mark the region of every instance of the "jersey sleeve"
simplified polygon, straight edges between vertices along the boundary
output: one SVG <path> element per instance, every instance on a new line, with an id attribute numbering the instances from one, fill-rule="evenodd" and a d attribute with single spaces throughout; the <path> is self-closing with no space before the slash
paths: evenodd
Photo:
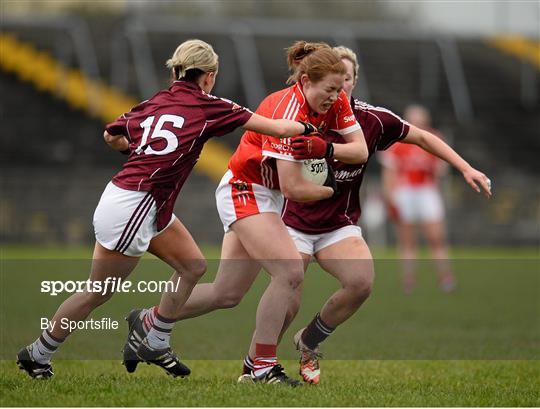
<path id="1" fill-rule="evenodd" d="M 292 90 L 285 94 L 278 100 L 271 98 L 267 98 L 261 103 L 256 112 L 261 115 L 274 119 L 279 119 L 300 120 L 300 103 Z M 262 135 L 262 155 L 265 156 L 283 160 L 298 162 L 292 154 L 291 138 L 282 138 L 266 135 Z"/>
<path id="2" fill-rule="evenodd" d="M 390 110 L 384 109 L 378 109 L 376 113 L 382 125 L 382 134 L 377 144 L 377 150 L 386 150 L 396 142 L 401 140 L 406 137 L 409 131 L 410 127 L 408 123 Z"/>
<path id="3" fill-rule="evenodd" d="M 341 92 L 334 106 L 335 106 L 335 119 L 331 123 L 329 129 L 341 135 L 345 135 L 355 131 L 361 129 L 361 127 L 356 118 L 353 112 L 346 94 L 343 90 Z"/>
<path id="4" fill-rule="evenodd" d="M 105 129 L 109 134 L 114 136 L 121 135 L 127 136 L 128 135 L 127 126 L 128 119 L 126 114 L 123 114 L 114 121 L 110 123 L 105 126 Z"/>
<path id="5" fill-rule="evenodd" d="M 222 136 L 232 132 L 246 123 L 254 113 L 248 109 L 237 104 L 232 101 L 223 98 L 219 98 L 208 95 L 202 101 L 201 108 L 205 114 L 206 120 L 206 124 L 203 133 L 210 137 L 218 136 Z"/>
<path id="6" fill-rule="evenodd" d="M 127 137 L 131 142 L 131 136 L 130 136 L 128 127 L 129 125 L 129 120 L 133 118 L 138 112 L 139 114 L 149 100 L 144 100 L 137 105 L 132 108 L 129 112 L 125 113 L 120 116 L 114 121 L 106 125 L 105 130 L 111 135 L 123 135 Z"/>

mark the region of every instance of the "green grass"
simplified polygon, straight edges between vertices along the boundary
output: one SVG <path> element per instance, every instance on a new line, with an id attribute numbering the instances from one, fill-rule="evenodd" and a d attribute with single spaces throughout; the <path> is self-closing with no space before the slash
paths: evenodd
<path id="1" fill-rule="evenodd" d="M 539 406 L 539 362 L 509 361 L 323 361 L 323 382 L 315 387 L 309 386 L 293 389 L 278 385 L 237 385 L 235 379 L 239 370 L 239 361 L 188 361 L 194 373 L 189 378 L 175 379 L 168 377 L 158 368 L 144 366 L 132 375 L 125 373 L 119 362 L 105 361 L 61 361 L 56 364 L 57 375 L 51 381 L 32 381 L 14 369 L 14 362 L 1 363 L 2 406 L 9 406 L 290 406 L 483 406 L 496 407 Z M 285 364 L 293 372 L 297 364 L 288 360 Z"/>
<path id="2" fill-rule="evenodd" d="M 458 278 L 459 290 L 446 296 L 438 291 L 432 263 L 428 260 L 419 261 L 419 287 L 413 296 L 403 295 L 398 284 L 399 263 L 393 251 L 376 251 L 376 282 L 372 296 L 359 312 L 337 330 L 323 345 L 322 385 L 297 389 L 267 385 L 237 385 L 235 381 L 254 326 L 255 307 L 269 279 L 262 274 L 239 306 L 176 324 L 172 342 L 194 371 L 187 379 L 170 379 L 160 369 L 144 365 L 133 375 L 126 374 L 119 361 L 126 330 L 122 318 L 132 307 L 156 304 L 160 294 L 120 294 L 94 312 L 92 318 L 110 317 L 120 321 L 119 331 L 80 331 L 72 335 L 59 352 L 54 363 L 56 375 L 51 381 L 33 381 L 16 368 L 13 358 L 19 348 L 36 338 L 39 333 L 39 317 L 50 317 L 66 295 L 50 296 L 39 292 L 40 280 L 83 280 L 87 278 L 89 249 L 7 247 L 1 249 L 2 261 L 0 276 L 0 385 L 0 405 L 5 406 L 540 406 L 540 268 L 537 250 L 491 249 L 455 250 L 452 264 Z M 313 264 L 306 276 L 301 309 L 278 350 L 289 373 L 296 375 L 295 351 L 290 341 L 294 332 L 307 323 L 339 284 Z M 168 266 L 147 256 L 130 278 L 135 281 L 144 279 L 165 280 L 170 273 Z M 205 281 L 212 281 L 217 262 L 211 259 Z M 208 257 L 218 258 L 219 249 L 208 247 L 203 249 Z"/>

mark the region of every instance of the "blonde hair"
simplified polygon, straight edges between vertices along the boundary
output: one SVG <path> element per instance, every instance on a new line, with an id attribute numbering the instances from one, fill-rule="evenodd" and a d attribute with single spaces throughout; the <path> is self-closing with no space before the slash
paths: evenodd
<path id="1" fill-rule="evenodd" d="M 177 47 L 171 58 L 166 61 L 166 66 L 173 71 L 174 80 L 184 78 L 189 70 L 199 70 L 199 73 L 217 72 L 218 68 L 218 56 L 214 51 L 211 45 L 201 40 L 195 39 L 191 39 L 184 42 Z"/>
<path id="2" fill-rule="evenodd" d="M 315 82 L 319 82 L 326 74 L 332 73 L 346 75 L 346 67 L 337 53 L 326 43 L 309 43 L 305 41 L 297 41 L 287 49 L 287 60 L 289 69 L 292 73 L 286 82 L 290 84 L 298 81 L 303 74 L 307 75 L 310 81 Z"/>
<path id="3" fill-rule="evenodd" d="M 343 46 L 336 46 L 338 47 L 333 47 L 333 50 L 338 53 L 341 59 L 345 59 L 349 60 L 352 64 L 353 65 L 354 77 L 354 82 L 356 83 L 357 82 L 359 66 L 356 54 L 355 55 L 354 51 L 347 47 Z"/>

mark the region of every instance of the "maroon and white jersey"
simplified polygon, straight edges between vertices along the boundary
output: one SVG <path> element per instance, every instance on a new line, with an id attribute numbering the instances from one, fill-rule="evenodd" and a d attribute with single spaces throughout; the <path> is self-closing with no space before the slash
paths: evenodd
<path id="1" fill-rule="evenodd" d="M 122 170 L 113 177 L 112 182 L 117 186 L 124 189 L 150 192 L 154 198 L 158 209 L 157 224 L 158 231 L 163 229 L 170 219 L 177 195 L 197 161 L 205 143 L 211 137 L 224 135 L 245 124 L 252 116 L 253 112 L 230 101 L 207 94 L 196 83 L 185 81 L 176 81 L 167 89 L 159 92 L 148 100 L 144 101 L 106 127 L 107 132 L 112 135 L 125 135 L 129 141 L 130 154 Z"/>
<path id="2" fill-rule="evenodd" d="M 300 203 L 289 200 L 285 202 L 282 216 L 285 224 L 297 230 L 310 234 L 326 233 L 348 225 L 356 225 L 360 216 L 361 210 L 359 198 L 359 191 L 367 164 L 345 164 L 335 160 L 329 160 L 329 165 L 334 171 L 340 194 L 336 197 L 318 201 Z M 354 114 L 363 131 L 369 153 L 368 161 L 376 151 L 388 149 L 393 143 L 406 137 L 409 131 L 409 124 L 389 110 L 380 107 L 376 107 L 352 98 L 351 105 Z M 341 143 L 345 142 L 342 136 L 332 132 L 324 134 L 325 139 L 330 142 Z"/>

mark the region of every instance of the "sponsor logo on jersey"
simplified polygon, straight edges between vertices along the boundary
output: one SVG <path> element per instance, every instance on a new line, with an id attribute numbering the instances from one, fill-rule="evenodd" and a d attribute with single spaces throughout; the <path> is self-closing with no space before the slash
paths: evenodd
<path id="1" fill-rule="evenodd" d="M 335 176 L 336 180 L 345 181 L 352 181 L 354 178 L 362 173 L 364 169 L 364 165 L 362 167 L 353 171 L 342 170 L 338 171 L 335 172 Z"/>
<path id="2" fill-rule="evenodd" d="M 290 145 L 283 143 L 281 143 L 271 142 L 271 147 L 278 152 L 283 153 L 292 152 L 292 148 Z"/>
<path id="3" fill-rule="evenodd" d="M 349 116 L 346 116 L 344 119 L 345 124 L 346 123 L 350 122 L 355 121 L 355 116 L 353 115 Z"/>

